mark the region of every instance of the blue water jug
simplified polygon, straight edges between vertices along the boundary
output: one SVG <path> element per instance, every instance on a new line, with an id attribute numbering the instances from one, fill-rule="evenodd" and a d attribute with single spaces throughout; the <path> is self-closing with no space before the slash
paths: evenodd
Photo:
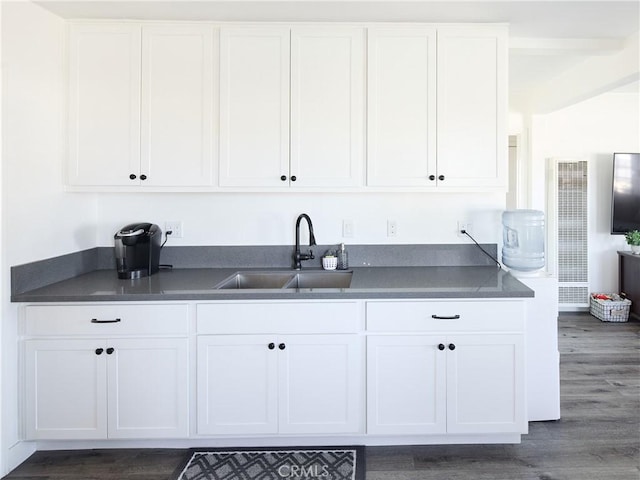
<path id="1" fill-rule="evenodd" d="M 503 233 L 502 263 L 513 270 L 524 272 L 532 272 L 545 267 L 544 242 L 544 212 L 536 210 L 519 209 L 506 211 L 502 213 Z"/>

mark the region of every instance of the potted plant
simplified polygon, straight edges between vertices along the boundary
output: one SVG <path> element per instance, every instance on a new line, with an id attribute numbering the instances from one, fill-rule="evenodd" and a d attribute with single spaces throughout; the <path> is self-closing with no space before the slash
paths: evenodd
<path id="1" fill-rule="evenodd" d="M 636 254 L 640 254 L 640 230 L 633 230 L 625 233 L 625 238 L 628 245 L 630 245 L 632 253 Z"/>

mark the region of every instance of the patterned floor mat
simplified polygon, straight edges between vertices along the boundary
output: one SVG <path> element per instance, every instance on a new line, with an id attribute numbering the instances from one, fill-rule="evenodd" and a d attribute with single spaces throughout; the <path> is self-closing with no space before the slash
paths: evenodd
<path id="1" fill-rule="evenodd" d="M 190 453 L 184 466 L 176 472 L 175 480 L 312 480 L 364 480 L 364 447 L 308 448 L 291 448 L 243 449 L 245 448 L 195 450 Z"/>

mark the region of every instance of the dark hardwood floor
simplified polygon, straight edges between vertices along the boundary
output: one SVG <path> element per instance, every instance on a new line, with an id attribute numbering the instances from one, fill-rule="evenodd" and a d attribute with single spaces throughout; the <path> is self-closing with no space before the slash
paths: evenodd
<path id="1" fill-rule="evenodd" d="M 555 422 L 533 422 L 519 445 L 475 445 L 380 447 L 367 447 L 367 480 L 640 480 L 640 322 L 604 323 L 587 314 L 564 314 L 560 317 L 561 385 L 562 420 Z M 133 449 L 128 450 L 46 451 L 37 452 L 4 479 L 16 480 L 166 480 L 186 454 L 184 450 Z"/>

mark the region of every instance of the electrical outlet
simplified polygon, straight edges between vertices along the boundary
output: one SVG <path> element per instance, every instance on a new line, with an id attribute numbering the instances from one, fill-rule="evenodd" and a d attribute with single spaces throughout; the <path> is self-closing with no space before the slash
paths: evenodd
<path id="1" fill-rule="evenodd" d="M 165 232 L 172 231 L 170 237 L 177 238 L 183 238 L 183 230 L 182 221 L 175 220 L 173 221 L 165 221 Z"/>
<path id="2" fill-rule="evenodd" d="M 387 223 L 387 236 L 390 237 L 396 237 L 397 235 L 397 221 L 395 220 L 388 220 Z"/>
<path id="3" fill-rule="evenodd" d="M 471 232 L 472 224 L 466 221 L 458 221 L 458 226 L 457 233 L 459 237 L 466 237 L 466 234 L 465 234 L 461 232 L 465 231 L 470 234 L 471 234 Z"/>
<path id="4" fill-rule="evenodd" d="M 355 232 L 355 226 L 353 220 L 343 220 L 342 227 L 342 236 L 346 238 L 349 237 L 353 237 Z"/>

